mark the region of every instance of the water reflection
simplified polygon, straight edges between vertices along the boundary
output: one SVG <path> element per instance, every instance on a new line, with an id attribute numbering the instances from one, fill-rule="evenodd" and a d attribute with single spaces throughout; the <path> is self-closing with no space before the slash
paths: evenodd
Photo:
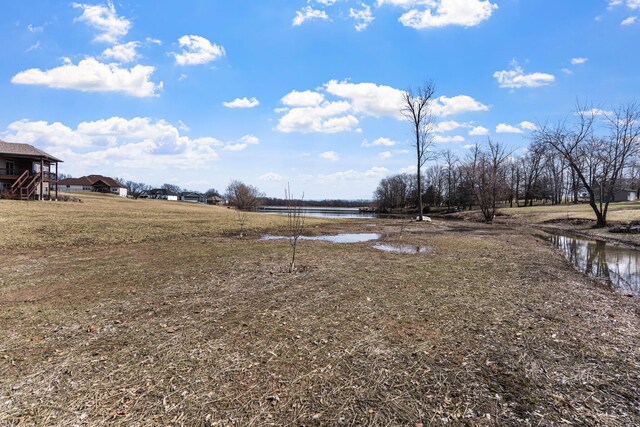
<path id="1" fill-rule="evenodd" d="M 367 211 L 361 211 L 357 208 L 339 208 L 317 207 L 305 207 L 301 209 L 302 215 L 311 217 L 334 218 L 342 218 L 346 219 L 361 218 L 375 218 L 377 214 Z M 266 206 L 258 208 L 257 212 L 262 213 L 276 214 L 283 215 L 287 215 L 289 211 L 287 207 L 273 206 Z"/>
<path id="2" fill-rule="evenodd" d="M 340 243 L 344 244 L 349 243 L 357 243 L 380 239 L 383 235 L 375 233 L 345 233 L 343 234 L 316 236 L 301 236 L 299 240 L 326 241 L 333 243 Z M 263 235 L 260 240 L 273 240 L 288 239 L 288 236 L 283 236 Z"/>
<path id="3" fill-rule="evenodd" d="M 568 260 L 574 264 L 581 272 L 595 277 L 604 278 L 610 281 L 615 288 L 640 294 L 640 251 L 618 247 L 613 245 L 608 245 L 603 241 L 593 241 L 561 235 L 552 234 L 549 239 L 555 247 L 561 249 Z"/>

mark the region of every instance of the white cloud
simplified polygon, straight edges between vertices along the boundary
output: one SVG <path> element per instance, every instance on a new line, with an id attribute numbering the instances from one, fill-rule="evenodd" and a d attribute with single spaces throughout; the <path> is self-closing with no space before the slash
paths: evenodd
<path id="1" fill-rule="evenodd" d="M 115 44 L 119 39 L 127 34 L 132 25 L 130 21 L 124 17 L 118 16 L 112 1 L 108 1 L 107 5 L 92 5 L 76 3 L 72 3 L 72 7 L 83 9 L 82 15 L 73 21 L 83 22 L 101 32 L 94 40 L 100 42 L 112 43 Z"/>
<path id="2" fill-rule="evenodd" d="M 268 172 L 258 177 L 259 182 L 260 181 L 277 182 L 284 180 L 283 176 L 274 172 Z"/>
<path id="3" fill-rule="evenodd" d="M 469 125 L 464 123 L 460 123 L 455 121 L 445 121 L 443 122 L 438 122 L 435 127 L 435 132 L 448 132 L 464 127 L 469 127 Z"/>
<path id="4" fill-rule="evenodd" d="M 327 92 L 338 97 L 349 99 L 353 111 L 376 117 L 387 116 L 401 118 L 402 100 L 402 91 L 389 86 L 379 85 L 372 83 L 350 83 L 343 81 L 332 80 L 324 85 Z"/>
<path id="5" fill-rule="evenodd" d="M 358 10 L 351 8 L 349 10 L 349 16 L 356 21 L 355 27 L 356 31 L 364 31 L 375 19 L 371 11 L 371 7 L 366 4 L 362 3 L 359 5 L 363 8 Z"/>
<path id="6" fill-rule="evenodd" d="M 327 151 L 319 154 L 319 157 L 326 160 L 333 161 L 337 161 L 340 159 L 339 158 L 338 154 L 334 151 Z"/>
<path id="7" fill-rule="evenodd" d="M 436 99 L 432 107 L 433 113 L 438 116 L 446 116 L 469 112 L 488 111 L 489 107 L 483 104 L 469 96 L 465 95 L 460 95 L 452 97 L 441 96 Z"/>
<path id="8" fill-rule="evenodd" d="M 259 100 L 254 97 L 250 99 L 245 97 L 243 98 L 236 98 L 235 100 L 228 102 L 223 102 L 223 105 L 228 108 L 254 108 L 260 104 Z"/>
<path id="9" fill-rule="evenodd" d="M 640 9 L 640 0 L 610 0 L 609 3 L 609 7 L 612 8 L 617 6 L 626 5 L 629 9 L 633 10 L 637 10 Z"/>
<path id="10" fill-rule="evenodd" d="M 534 131 L 538 130 L 538 126 L 533 123 L 528 121 L 522 121 L 520 124 L 520 128 L 524 130 Z"/>
<path id="11" fill-rule="evenodd" d="M 570 62 L 571 62 L 572 65 L 580 65 L 586 63 L 588 60 L 588 58 L 584 57 L 579 57 L 575 58 L 572 58 Z"/>
<path id="12" fill-rule="evenodd" d="M 284 105 L 296 107 L 289 109 L 279 109 L 275 112 L 285 113 L 280 119 L 277 129 L 284 132 L 338 132 L 355 130 L 357 133 L 359 121 L 354 114 L 376 117 L 390 117 L 400 120 L 404 120 L 402 113 L 403 104 L 402 99 L 402 91 L 389 86 L 372 83 L 350 83 L 346 81 L 329 80 L 322 88 L 328 94 L 341 99 L 337 101 L 327 101 L 324 94 L 315 91 L 291 92 L 281 99 Z M 465 94 L 452 97 L 441 96 L 435 99 L 432 105 L 433 114 L 437 116 L 446 116 L 465 112 L 478 111 L 485 111 L 490 108 Z"/>
<path id="13" fill-rule="evenodd" d="M 144 40 L 149 44 L 151 44 L 162 45 L 162 41 L 158 39 L 149 37 L 148 37 Z"/>
<path id="14" fill-rule="evenodd" d="M 468 132 L 468 135 L 473 136 L 484 136 L 489 134 L 489 129 L 486 128 L 482 126 L 476 126 Z"/>
<path id="15" fill-rule="evenodd" d="M 353 115 L 346 114 L 350 109 L 349 103 L 344 101 L 325 103 L 321 106 L 313 107 L 301 107 L 293 108 L 281 117 L 277 126 L 277 130 L 287 133 L 294 132 L 298 132 L 307 133 L 311 132 L 330 133 L 335 133 L 352 130 L 360 123 Z"/>
<path id="16" fill-rule="evenodd" d="M 425 9 L 412 9 L 403 14 L 398 20 L 405 26 L 417 29 L 435 28 L 453 25 L 468 27 L 476 26 L 489 18 L 498 6 L 492 3 L 488 0 L 434 0 L 421 2 L 413 1 L 394 1 L 378 2 L 412 7 L 424 4 Z"/>
<path id="17" fill-rule="evenodd" d="M 519 134 L 523 133 L 523 130 L 517 127 L 510 125 L 502 123 L 496 126 L 496 132 L 499 133 L 510 133 Z"/>
<path id="18" fill-rule="evenodd" d="M 575 73 L 571 70 L 567 68 L 562 68 L 561 71 L 566 74 L 569 75 L 571 75 Z"/>
<path id="19" fill-rule="evenodd" d="M 305 175 L 298 177 L 307 181 L 312 181 L 317 184 L 321 184 L 332 183 L 338 181 L 349 181 L 349 183 L 353 183 L 356 181 L 366 181 L 371 182 L 387 175 L 388 175 L 389 171 L 386 167 L 375 166 L 363 172 L 352 169 L 344 171 L 340 171 L 329 174 L 319 174 L 315 176 Z"/>
<path id="20" fill-rule="evenodd" d="M 382 177 L 386 176 L 389 172 L 388 168 L 382 167 L 373 167 L 371 168 L 365 172 L 365 176 L 368 177 Z"/>
<path id="21" fill-rule="evenodd" d="M 415 174 L 417 171 L 417 166 L 415 165 L 410 165 L 406 167 L 404 167 L 398 170 L 399 173 Z"/>
<path id="22" fill-rule="evenodd" d="M 45 71 L 35 68 L 20 72 L 13 77 L 11 82 L 15 84 L 36 85 L 43 85 L 53 88 L 78 90 L 88 92 L 123 92 L 131 96 L 142 97 L 154 96 L 157 90 L 163 87 L 162 82 L 157 84 L 149 80 L 156 68 L 150 66 L 137 65 L 130 69 L 122 68 L 115 64 L 105 64 L 98 61 L 94 58 L 88 57 L 76 65 L 65 61 L 65 65 Z"/>
<path id="23" fill-rule="evenodd" d="M 178 120 L 178 128 L 183 131 L 187 132 L 191 130 L 190 129 L 182 120 Z"/>
<path id="24" fill-rule="evenodd" d="M 41 46 L 40 41 L 36 41 L 36 43 L 32 45 L 28 48 L 27 48 L 25 52 L 30 52 L 39 49 Z"/>
<path id="25" fill-rule="evenodd" d="M 331 6 L 335 4 L 337 0 L 314 0 L 317 2 L 315 3 L 321 4 L 325 6 Z"/>
<path id="26" fill-rule="evenodd" d="M 390 151 L 379 152 L 378 156 L 380 159 L 385 160 L 391 159 L 393 157 L 393 153 Z"/>
<path id="27" fill-rule="evenodd" d="M 637 22 L 637 16 L 631 16 L 621 21 L 620 25 L 622 26 L 626 26 L 634 24 Z"/>
<path id="28" fill-rule="evenodd" d="M 496 71 L 493 76 L 498 82 L 500 87 L 505 88 L 539 87 L 551 84 L 555 81 L 555 76 L 547 73 L 537 72 L 526 74 L 523 69 L 513 60 L 511 70 Z"/>
<path id="29" fill-rule="evenodd" d="M 325 11 L 321 10 L 314 9 L 310 6 L 307 6 L 296 12 L 296 15 L 293 20 L 292 23 L 293 26 L 298 26 L 302 25 L 305 21 L 317 19 L 322 20 L 328 20 L 329 18 Z"/>
<path id="30" fill-rule="evenodd" d="M 605 110 L 598 108 L 593 108 L 589 110 L 585 110 L 581 112 L 587 115 L 600 116 L 612 116 L 614 113 L 611 111 Z"/>
<path id="31" fill-rule="evenodd" d="M 178 39 L 179 46 L 184 49 L 179 53 L 171 53 L 175 58 L 176 65 L 199 65 L 211 62 L 225 56 L 225 51 L 223 47 L 211 42 L 207 39 L 203 37 L 195 35 L 184 35 Z"/>
<path id="32" fill-rule="evenodd" d="M 397 142 L 385 137 L 381 137 L 377 139 L 370 143 L 366 140 L 365 139 L 360 146 L 364 147 L 387 146 L 388 147 L 397 145 Z"/>
<path id="33" fill-rule="evenodd" d="M 466 141 L 464 140 L 466 139 L 462 136 L 458 136 L 460 135 L 453 136 L 435 135 L 433 139 L 433 142 L 438 143 L 458 143 Z"/>
<path id="34" fill-rule="evenodd" d="M 300 92 L 294 90 L 283 97 L 280 101 L 285 105 L 295 107 L 314 107 L 319 105 L 325 100 L 324 95 L 314 91 L 308 90 Z"/>
<path id="35" fill-rule="evenodd" d="M 32 33 L 40 33 L 44 31 L 44 26 L 34 26 L 31 24 L 30 24 L 27 26 L 27 30 Z"/>
<path id="36" fill-rule="evenodd" d="M 133 61 L 138 58 L 137 48 L 141 45 L 136 41 L 123 44 L 118 44 L 104 50 L 102 54 L 102 58 L 114 59 L 121 63 L 128 63 Z"/>
<path id="37" fill-rule="evenodd" d="M 229 151 L 241 151 L 245 149 L 250 145 L 255 145 L 259 144 L 259 138 L 253 135 L 249 134 L 244 136 L 240 138 L 239 142 L 225 144 L 222 150 Z"/>
<path id="38" fill-rule="evenodd" d="M 380 7 L 384 5 L 397 6 L 407 9 L 411 7 L 423 5 L 427 5 L 432 4 L 433 6 L 432 0 L 377 0 L 376 7 Z"/>
<path id="39" fill-rule="evenodd" d="M 65 172 L 80 175 L 91 173 L 117 174 L 131 170 L 161 171 L 178 168 L 187 170 L 201 168 L 219 157 L 216 148 L 224 144 L 215 138 L 207 137 L 192 139 L 182 135 L 176 127 L 164 121 L 141 117 L 126 119 L 118 117 L 112 117 L 108 119 L 79 123 L 75 129 L 58 122 L 52 123 L 24 120 L 11 123 L 3 134 L 3 139 L 33 144 L 52 154 L 65 160 L 63 167 Z"/>

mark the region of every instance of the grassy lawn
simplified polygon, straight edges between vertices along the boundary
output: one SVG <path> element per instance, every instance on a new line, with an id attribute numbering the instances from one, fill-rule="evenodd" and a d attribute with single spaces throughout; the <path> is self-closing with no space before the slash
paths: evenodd
<path id="1" fill-rule="evenodd" d="M 434 252 L 424 255 L 391 254 L 373 250 L 373 242 L 341 245 L 318 241 L 300 241 L 297 273 L 287 274 L 288 241 L 259 241 L 261 233 L 283 233 L 283 217 L 252 214 L 247 237 L 239 239 L 234 212 L 226 208 L 157 201 L 134 201 L 88 194 L 81 203 L 0 202 L 0 425 L 183 425 L 187 426 L 270 425 L 563 425 L 640 425 L 640 308 L 639 300 L 615 293 L 576 272 L 547 243 L 514 228 L 461 222 L 404 223 L 387 220 L 307 220 L 307 235 L 346 232 L 382 233 L 384 242 L 431 246 Z M 541 219 L 554 214 L 540 211 Z"/>

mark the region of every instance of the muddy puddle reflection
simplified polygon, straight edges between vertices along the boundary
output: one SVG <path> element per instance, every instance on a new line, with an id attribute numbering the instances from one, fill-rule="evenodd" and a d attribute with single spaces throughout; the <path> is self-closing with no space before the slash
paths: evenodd
<path id="1" fill-rule="evenodd" d="M 599 240 L 594 241 L 558 234 L 547 234 L 546 239 L 563 252 L 566 258 L 580 271 L 591 276 L 608 280 L 616 289 L 640 294 L 640 251 L 616 246 Z"/>
<path id="2" fill-rule="evenodd" d="M 432 252 L 434 248 L 427 246 L 421 246 L 401 244 L 384 244 L 381 243 L 373 245 L 374 249 L 390 253 L 411 254 L 427 254 Z"/>
<path id="3" fill-rule="evenodd" d="M 301 236 L 299 240 L 324 241 L 342 244 L 368 242 L 366 241 L 379 240 L 383 235 L 376 233 L 346 233 L 342 234 L 319 236 Z M 263 235 L 260 240 L 275 240 L 288 239 L 288 236 L 283 236 Z"/>

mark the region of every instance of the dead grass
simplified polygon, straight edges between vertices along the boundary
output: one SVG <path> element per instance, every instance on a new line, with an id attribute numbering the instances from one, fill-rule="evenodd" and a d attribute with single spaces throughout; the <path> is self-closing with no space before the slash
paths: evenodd
<path id="1" fill-rule="evenodd" d="M 0 425 L 204 425 L 557 425 L 561 424 L 630 426 L 640 424 L 640 312 L 637 300 L 604 289 L 576 272 L 542 241 L 511 229 L 473 224 L 454 230 L 441 223 L 404 225 L 386 221 L 310 221 L 309 231 L 316 234 L 340 231 L 381 232 L 387 242 L 428 245 L 435 249 L 430 255 L 399 255 L 374 251 L 369 243 L 343 245 L 306 241 L 299 242 L 299 271 L 286 274 L 289 248 L 287 241 L 258 241 L 261 231 L 276 232 L 282 218 L 258 215 L 249 222 L 253 234 L 244 240 L 233 237 L 233 216 L 225 208 L 90 198 L 80 204 L 0 203 L 3 231 L 0 241 L 0 373 Z M 40 239 L 24 234 L 46 227 L 55 219 L 58 234 Z"/>
<path id="2" fill-rule="evenodd" d="M 513 208 L 504 208 L 499 210 L 499 214 L 507 216 L 513 219 L 539 224 L 557 220 L 578 219 L 595 220 L 595 215 L 589 204 L 554 205 L 546 205 L 529 207 Z M 640 202 L 622 202 L 618 203 L 611 203 L 609 207 L 607 219 L 612 222 L 627 222 L 640 219 Z"/>

